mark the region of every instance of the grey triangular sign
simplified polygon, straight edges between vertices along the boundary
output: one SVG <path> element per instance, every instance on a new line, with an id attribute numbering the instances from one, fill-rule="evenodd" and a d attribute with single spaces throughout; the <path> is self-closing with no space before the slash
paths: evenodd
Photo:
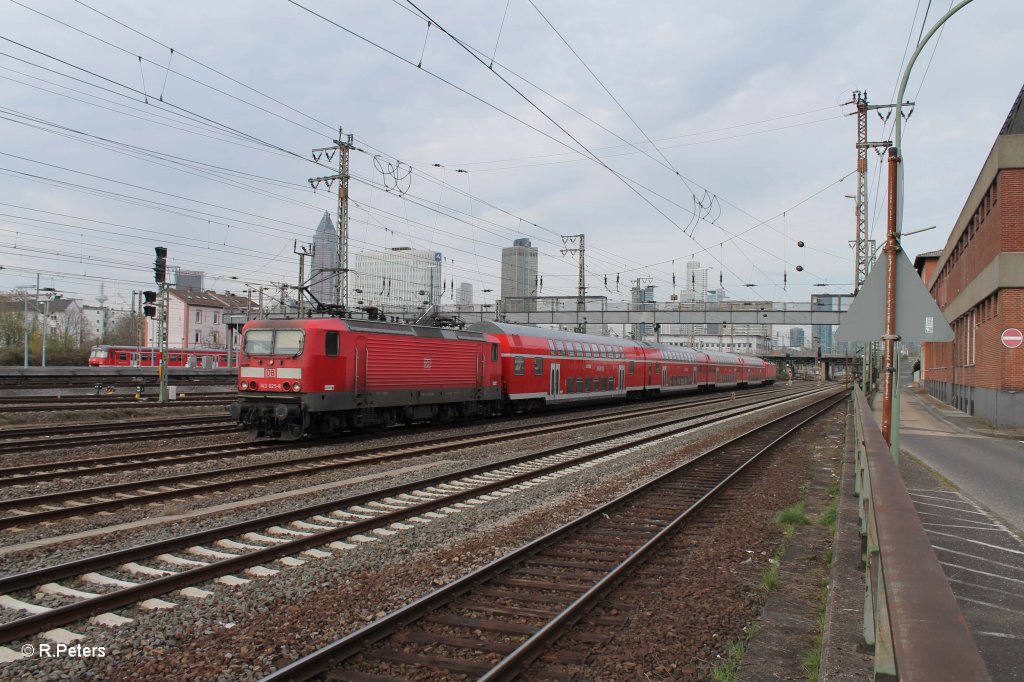
<path id="1" fill-rule="evenodd" d="M 896 281 L 896 308 L 895 333 L 902 341 L 925 342 L 941 342 L 953 340 L 954 334 L 942 313 L 903 251 L 897 254 Z M 885 324 L 885 295 L 887 284 L 887 273 L 883 254 L 875 263 L 864 284 L 851 304 L 834 336 L 837 341 L 876 341 L 883 337 Z"/>

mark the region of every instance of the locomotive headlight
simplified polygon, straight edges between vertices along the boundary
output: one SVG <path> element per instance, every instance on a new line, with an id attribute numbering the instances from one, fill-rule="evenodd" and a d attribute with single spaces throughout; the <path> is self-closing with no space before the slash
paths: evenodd
<path id="1" fill-rule="evenodd" d="M 257 388 L 257 382 L 253 381 L 249 381 L 249 389 L 255 391 Z"/>
<path id="2" fill-rule="evenodd" d="M 239 382 L 239 386 L 240 390 L 245 390 L 247 387 L 247 382 L 243 380 Z"/>
<path id="3" fill-rule="evenodd" d="M 300 384 L 297 382 L 293 384 L 292 389 L 293 392 L 299 392 L 300 390 Z"/>

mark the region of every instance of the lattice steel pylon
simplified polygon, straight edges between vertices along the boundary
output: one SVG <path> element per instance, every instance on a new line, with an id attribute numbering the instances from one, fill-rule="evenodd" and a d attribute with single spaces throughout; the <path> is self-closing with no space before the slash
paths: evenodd
<path id="1" fill-rule="evenodd" d="M 867 92 L 853 91 L 853 101 L 857 110 L 857 188 L 855 197 L 856 205 L 856 223 L 854 295 L 855 295 L 866 280 L 870 265 L 868 249 L 867 199 L 867 113 L 868 109 Z"/>
<path id="2" fill-rule="evenodd" d="M 338 181 L 338 205 L 337 212 L 338 248 L 336 269 L 339 275 L 336 284 L 335 299 L 343 315 L 347 310 L 349 283 L 349 237 L 348 222 L 349 153 L 354 147 L 352 134 L 345 135 L 339 126 L 338 139 L 334 140 L 335 146 L 316 149 L 312 150 L 314 161 L 319 161 L 323 155 L 330 162 L 334 154 L 338 153 L 338 171 L 337 175 L 310 178 L 309 182 L 315 190 L 322 181 L 329 188 L 334 181 Z"/>
<path id="3" fill-rule="evenodd" d="M 577 235 L 565 235 L 561 236 L 563 243 L 562 255 L 574 255 L 578 254 L 579 258 L 578 291 L 577 304 L 577 312 L 584 311 L 586 307 L 585 261 L 585 234 Z M 586 333 L 586 321 L 580 322 L 578 320 L 576 331 L 580 333 Z M 578 238 L 578 248 L 571 246 L 576 243 Z"/>

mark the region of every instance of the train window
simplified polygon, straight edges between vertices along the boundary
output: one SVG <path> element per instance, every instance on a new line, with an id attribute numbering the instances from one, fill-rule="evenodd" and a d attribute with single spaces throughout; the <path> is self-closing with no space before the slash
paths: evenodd
<path id="1" fill-rule="evenodd" d="M 567 351 L 567 353 L 569 357 L 574 357 L 575 355 L 574 345 L 573 342 L 568 342 L 565 344 Z"/>
<path id="2" fill-rule="evenodd" d="M 590 393 L 593 389 L 593 381 L 591 377 L 587 377 L 585 380 L 585 391 Z"/>
<path id="3" fill-rule="evenodd" d="M 127 361 L 127 353 L 123 352 L 119 352 L 118 355 L 118 360 L 121 361 Z"/>
<path id="4" fill-rule="evenodd" d="M 246 332 L 244 336 L 244 353 L 252 355 L 266 355 L 271 354 L 273 347 L 273 339 L 274 331 L 270 329 L 254 329 Z"/>
<path id="5" fill-rule="evenodd" d="M 555 346 L 554 341 L 549 339 L 548 341 L 549 351 L 551 355 L 556 355 L 557 353 Z"/>
<path id="6" fill-rule="evenodd" d="M 299 329 L 277 329 L 274 335 L 274 353 L 278 355 L 298 355 L 302 353 L 304 340 L 304 331 Z"/>
<path id="7" fill-rule="evenodd" d="M 576 381 L 576 392 L 579 393 L 583 392 L 584 383 L 584 379 L 582 378 L 577 378 Z"/>
<path id="8" fill-rule="evenodd" d="M 340 349 L 340 333 L 337 331 L 327 331 L 325 335 L 325 355 L 334 357 L 339 355 Z"/>
<path id="9" fill-rule="evenodd" d="M 491 344 L 491 362 L 498 362 L 498 344 Z"/>
<path id="10" fill-rule="evenodd" d="M 540 376 L 538 375 L 543 375 L 543 358 L 539 357 L 534 357 L 534 374 Z"/>
<path id="11" fill-rule="evenodd" d="M 555 343 L 558 354 L 564 356 L 568 354 L 566 349 L 566 345 L 561 341 L 556 341 Z"/>
<path id="12" fill-rule="evenodd" d="M 634 373 L 635 363 L 634 361 L 630 361 L 629 364 L 629 373 L 632 374 Z"/>
<path id="13" fill-rule="evenodd" d="M 525 358 L 518 356 L 514 358 L 514 374 L 520 376 L 525 375 Z"/>
<path id="14" fill-rule="evenodd" d="M 573 393 L 574 391 L 575 383 L 573 378 L 567 378 L 566 383 L 566 393 Z"/>

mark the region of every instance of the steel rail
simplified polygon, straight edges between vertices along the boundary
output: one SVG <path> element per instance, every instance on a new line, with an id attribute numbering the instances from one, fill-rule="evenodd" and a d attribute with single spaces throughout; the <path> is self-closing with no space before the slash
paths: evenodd
<path id="1" fill-rule="evenodd" d="M 184 587 L 293 554 L 444 507 L 609 455 L 621 450 L 672 437 L 696 427 L 730 418 L 717 416 L 699 425 L 688 425 L 653 435 L 648 427 L 627 432 L 638 437 L 626 444 L 610 445 L 577 457 L 454 492 L 411 506 L 329 530 L 319 532 L 162 577 L 134 586 L 22 618 L 0 625 L 0 643 L 12 641 Z M 46 583 L 147 558 L 214 540 L 229 538 L 276 525 L 437 486 L 568 452 L 626 436 L 621 433 L 548 449 L 400 485 L 334 500 L 302 508 L 87 558 L 0 579 L 0 594 L 31 588 Z M 769 406 L 780 405 L 807 397 L 803 395 L 780 397 Z"/>

